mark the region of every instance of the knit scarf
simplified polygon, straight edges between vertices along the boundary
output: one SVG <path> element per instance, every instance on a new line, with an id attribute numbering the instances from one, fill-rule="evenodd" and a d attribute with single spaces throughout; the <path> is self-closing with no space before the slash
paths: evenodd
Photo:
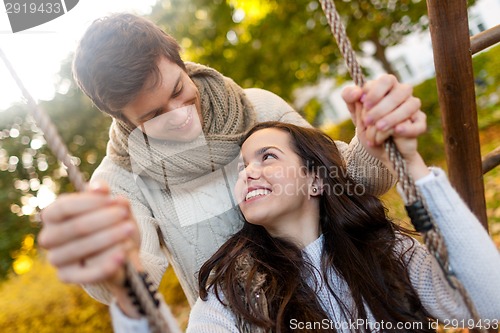
<path id="1" fill-rule="evenodd" d="M 230 79 L 211 68 L 198 64 L 186 62 L 187 73 L 199 90 L 200 96 L 203 134 L 192 142 L 186 143 L 178 143 L 146 137 L 139 129 L 132 129 L 127 123 L 115 118 L 110 128 L 110 140 L 107 147 L 107 154 L 114 162 L 127 170 L 136 174 L 146 175 L 160 182 L 166 181 L 171 185 L 181 184 L 194 179 L 225 166 L 238 156 L 240 141 L 245 134 L 255 123 L 256 119 L 253 107 L 244 94 L 243 89 Z"/>

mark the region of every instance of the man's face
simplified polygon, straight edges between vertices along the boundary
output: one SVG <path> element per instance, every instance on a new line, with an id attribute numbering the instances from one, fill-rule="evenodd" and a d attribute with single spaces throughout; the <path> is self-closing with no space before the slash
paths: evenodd
<path id="1" fill-rule="evenodd" d="M 160 82 L 154 85 L 148 80 L 143 89 L 134 99 L 123 108 L 122 113 L 132 124 L 149 136 L 158 139 L 181 142 L 189 142 L 194 140 L 202 133 L 201 112 L 199 92 L 194 83 L 183 69 L 176 64 L 163 57 L 157 63 L 161 75 Z"/>

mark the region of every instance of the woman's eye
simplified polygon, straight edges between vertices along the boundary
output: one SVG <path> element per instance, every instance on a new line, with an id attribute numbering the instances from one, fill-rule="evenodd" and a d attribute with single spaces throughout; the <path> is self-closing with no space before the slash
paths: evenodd
<path id="1" fill-rule="evenodd" d="M 245 170 L 246 166 L 242 163 L 240 163 L 237 168 L 238 170 L 238 172 L 243 172 L 241 171 Z"/>
<path id="2" fill-rule="evenodd" d="M 277 156 L 275 154 L 269 153 L 265 153 L 267 154 L 264 154 L 262 159 L 265 161 L 266 160 L 271 158 L 272 159 L 277 159 Z"/>

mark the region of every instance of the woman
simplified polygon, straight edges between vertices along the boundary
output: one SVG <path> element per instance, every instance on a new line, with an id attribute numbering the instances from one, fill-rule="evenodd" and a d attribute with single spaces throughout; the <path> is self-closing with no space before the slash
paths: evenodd
<path id="1" fill-rule="evenodd" d="M 256 126 L 247 135 L 242 146 L 242 164 L 234 195 L 246 220 L 242 230 L 229 239 L 199 271 L 200 298 L 191 312 L 188 332 L 220 332 L 357 331 L 397 331 L 428 332 L 435 331 L 437 322 L 450 326 L 468 326 L 472 324 L 465 306 L 457 291 L 449 286 L 438 265 L 425 249 L 402 228 L 387 219 L 383 205 L 377 198 L 354 187 L 354 182 L 350 179 L 334 142 L 320 131 L 277 122 L 266 122 Z M 415 180 L 447 242 L 451 266 L 468 291 L 482 317 L 497 325 L 500 317 L 500 293 L 495 281 L 500 280 L 500 256 L 488 235 L 449 184 L 442 170 L 427 167 L 416 150 L 416 140 L 396 139 L 396 143 L 408 163 L 409 171 Z M 359 140 L 369 141 L 363 131 Z M 488 269 L 488 277 L 477 274 Z M 383 154 L 379 148 L 373 155 Z"/>

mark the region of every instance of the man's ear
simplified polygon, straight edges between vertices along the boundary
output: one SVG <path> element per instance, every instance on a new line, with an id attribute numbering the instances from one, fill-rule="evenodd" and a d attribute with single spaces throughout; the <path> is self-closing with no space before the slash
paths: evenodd
<path id="1" fill-rule="evenodd" d="M 323 191 L 323 182 L 321 178 L 316 174 L 315 175 L 314 173 L 313 178 L 310 188 L 310 196 L 314 196 L 313 197 L 322 195 Z"/>

